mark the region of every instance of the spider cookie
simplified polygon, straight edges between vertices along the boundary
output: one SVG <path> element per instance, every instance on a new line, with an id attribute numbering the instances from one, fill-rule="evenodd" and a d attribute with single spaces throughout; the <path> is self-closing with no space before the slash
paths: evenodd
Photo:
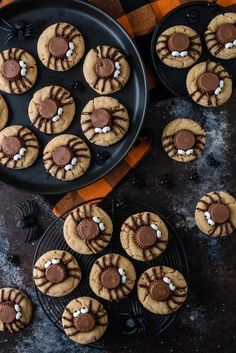
<path id="1" fill-rule="evenodd" d="M 126 220 L 123 224 L 121 229 L 120 238 L 122 246 L 128 255 L 139 261 L 148 261 L 152 260 L 160 255 L 165 249 L 167 245 L 168 239 L 168 230 L 166 226 L 159 216 L 153 213 L 147 212 L 141 212 L 133 215 Z"/>
<path id="2" fill-rule="evenodd" d="M 0 53 L 0 90 L 1 90 L 7 93 L 16 94 L 21 94 L 29 90 L 34 84 L 36 80 L 37 76 L 37 68 L 36 63 L 33 57 L 27 52 L 21 49 L 17 48 L 10 48 Z"/>
<path id="3" fill-rule="evenodd" d="M 68 337 L 72 340 L 78 343 L 83 344 L 88 344 L 96 341 L 103 335 L 107 328 L 108 322 L 108 318 L 106 310 L 103 307 L 96 299 L 88 297 L 79 297 L 79 298 L 72 300 L 66 307 L 63 313 L 62 318 L 62 325 L 65 332 Z"/>
<path id="4" fill-rule="evenodd" d="M 97 206 L 88 204 L 79 207 L 72 211 L 66 219 L 64 225 L 64 237 L 68 245 L 75 251 L 81 254 L 88 255 L 99 252 L 107 246 L 110 240 L 112 235 L 113 229 L 112 221 L 105 211 Z"/>
<path id="5" fill-rule="evenodd" d="M 216 16 L 209 24 L 207 30 L 205 33 L 205 39 L 207 47 L 211 54 L 216 57 L 224 60 L 231 59 L 236 57 L 236 13 L 227 13 Z"/>
<path id="6" fill-rule="evenodd" d="M 80 268 L 75 258 L 69 253 L 65 251 L 57 250 L 53 250 L 47 252 L 40 257 L 37 261 L 34 267 L 33 272 L 33 276 L 35 284 L 40 291 L 45 294 L 51 296 L 56 297 L 60 297 L 66 295 L 71 292 L 76 288 L 79 283 L 81 279 L 81 273 Z"/>
<path id="7" fill-rule="evenodd" d="M 137 286 L 137 291 L 139 300 L 144 307 L 148 310 L 156 314 L 169 314 L 177 310 L 183 304 L 186 299 L 187 295 L 187 284 L 182 274 L 179 272 L 171 268 L 163 266 L 157 266 L 148 269 L 143 273 L 138 281 Z"/>
<path id="8" fill-rule="evenodd" d="M 106 146 L 114 144 L 121 140 L 127 132 L 129 127 L 129 116 L 127 111 L 123 105 L 117 100 L 113 98 L 109 97 L 98 97 L 90 100 L 84 108 L 81 114 L 81 126 L 84 133 L 87 139 L 91 142 L 97 145 Z"/>
<path id="9" fill-rule="evenodd" d="M 205 144 L 205 134 L 204 130 L 200 126 L 200 125 L 192 120 L 188 119 L 175 119 L 168 124 L 165 128 L 162 135 L 162 144 L 164 149 L 169 157 L 179 162 L 188 162 L 193 160 L 197 158 L 202 152 L 204 148 Z"/>
<path id="10" fill-rule="evenodd" d="M 2 130 L 6 125 L 8 121 L 8 116 L 9 114 L 7 105 L 3 97 L 0 94 L 0 130 Z"/>
<path id="11" fill-rule="evenodd" d="M 203 196 L 198 203 L 196 207 L 195 214 L 195 218 L 197 225 L 201 231 L 209 236 L 216 237 L 221 237 L 226 236 L 232 233 L 236 227 L 236 205 L 234 197 L 225 192 L 219 191 L 221 192 L 211 192 Z"/>
<path id="12" fill-rule="evenodd" d="M 4 166 L 14 169 L 22 169 L 30 167 L 34 163 L 37 158 L 39 150 L 39 146 L 38 141 L 36 137 L 31 130 L 23 126 L 17 125 L 13 125 L 3 129 L 0 133 L 0 163 Z"/>
<path id="13" fill-rule="evenodd" d="M 198 64 L 191 68 L 188 73 L 186 83 L 190 99 L 191 98 L 197 103 L 203 106 L 209 107 L 213 107 L 218 106 L 223 104 L 231 97 L 232 91 L 232 81 L 231 77 L 224 67 L 218 63 L 207 61 Z"/>
<path id="14" fill-rule="evenodd" d="M 105 45 L 100 45 L 95 49 L 91 49 L 88 53 L 85 59 L 83 67 L 84 77 L 87 82 L 94 90 L 100 94 L 108 94 L 116 92 L 120 90 L 124 87 L 128 80 L 130 75 L 130 68 L 128 62 L 123 54 L 117 49 L 113 47 Z"/>
<path id="15" fill-rule="evenodd" d="M 68 134 L 64 134 L 56 137 L 51 140 L 46 146 L 43 153 L 43 159 L 46 170 L 54 177 L 58 179 L 65 180 L 73 180 L 79 177 L 85 173 L 89 166 L 91 157 L 89 148 L 83 140 L 76 136 Z"/>
<path id="16" fill-rule="evenodd" d="M 46 28 L 40 36 L 38 40 L 37 48 L 39 57 L 43 64 L 48 68 L 52 70 L 59 71 L 66 71 L 70 69 L 78 63 L 82 57 L 84 53 L 84 40 L 81 34 L 75 27 L 70 24 L 66 23 L 56 23 Z"/>
<path id="17" fill-rule="evenodd" d="M 185 26 L 174 26 L 164 31 L 158 38 L 156 44 L 156 51 L 161 61 L 168 66 L 181 69 L 188 67 L 194 64 L 199 58 L 202 52 L 202 47 L 200 37 L 192 28 Z"/>
<path id="18" fill-rule="evenodd" d="M 29 323 L 31 319 L 32 313 L 32 306 L 30 301 L 28 297 L 24 293 L 17 289 L 13 288 L 1 288 L 0 291 L 0 331 L 12 333 L 16 333 L 20 331 L 26 327 Z"/>
<path id="19" fill-rule="evenodd" d="M 91 288 L 96 295 L 110 301 L 117 301 L 123 298 L 127 297 L 133 288 L 135 283 L 136 277 L 135 269 L 130 261 L 124 257 L 117 254 L 111 253 L 105 255 L 101 257 L 96 261 L 92 267 L 89 279 L 90 285 Z"/>
<path id="20" fill-rule="evenodd" d="M 58 86 L 49 86 L 41 89 L 36 92 L 30 102 L 28 109 L 28 114 L 31 121 L 34 126 L 41 131 L 48 134 L 56 134 L 62 132 L 68 128 L 72 121 L 74 117 L 75 113 L 75 105 L 74 100 L 70 94 L 70 92 L 63 88 Z"/>

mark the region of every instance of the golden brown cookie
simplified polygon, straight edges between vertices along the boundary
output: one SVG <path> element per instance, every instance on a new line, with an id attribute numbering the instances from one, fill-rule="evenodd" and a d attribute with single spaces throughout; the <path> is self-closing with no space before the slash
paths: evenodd
<path id="1" fill-rule="evenodd" d="M 82 57 L 84 53 L 84 40 L 81 33 L 75 27 L 70 24 L 66 23 L 55 23 L 44 30 L 40 36 L 38 40 L 37 48 L 39 57 L 43 64 L 48 68 L 52 70 L 59 71 L 66 71 L 70 69 L 78 63 Z"/>
<path id="2" fill-rule="evenodd" d="M 68 128 L 72 121 L 74 117 L 75 113 L 75 103 L 69 91 L 61 87 L 57 86 L 47 86 L 35 92 L 33 97 L 29 103 L 28 112 L 29 117 L 34 126 L 41 131 L 48 134 L 56 134 L 62 132 Z"/>
<path id="3" fill-rule="evenodd" d="M 28 297 L 21 291 L 17 289 L 13 288 L 1 288 L 0 291 L 0 331 L 12 333 L 16 333 L 20 331 L 26 327 L 29 323 L 31 319 L 32 313 L 32 306 L 30 301 Z"/>
<path id="4" fill-rule="evenodd" d="M 96 341 L 103 335 L 107 328 L 108 322 L 108 318 L 107 313 L 102 304 L 97 301 L 96 299 L 88 297 L 80 297 L 71 301 L 66 307 L 63 313 L 62 318 L 62 325 L 65 332 L 68 337 L 72 340 L 78 343 L 83 344 L 88 344 Z"/>
<path id="5" fill-rule="evenodd" d="M 176 26 L 169 28 L 159 35 L 156 44 L 156 50 L 157 54 L 163 63 L 171 67 L 182 69 L 190 66 L 194 64 L 199 58 L 202 52 L 202 47 L 200 37 L 192 28 L 185 26 Z"/>
<path id="6" fill-rule="evenodd" d="M 217 16 L 210 22 L 205 33 L 205 39 L 207 47 L 211 54 L 216 57 L 222 59 L 226 60 L 231 59 L 236 57 L 236 13 L 225 13 Z"/>
<path id="7" fill-rule="evenodd" d="M 22 169 L 30 167 L 34 163 L 37 158 L 39 150 L 39 146 L 38 141 L 36 137 L 31 130 L 23 126 L 17 125 L 13 125 L 3 129 L 0 133 L 0 163 L 5 166 L 9 168 L 16 169 Z"/>
<path id="8" fill-rule="evenodd" d="M 71 292 L 76 288 L 79 283 L 81 279 L 81 271 L 79 266 L 75 258 L 69 253 L 65 251 L 59 250 L 52 250 L 47 252 L 40 257 L 35 264 L 33 271 L 33 276 L 35 284 L 40 291 L 45 294 L 51 296 L 56 297 L 60 297 L 65 295 Z"/>
<path id="9" fill-rule="evenodd" d="M 158 266 L 147 269 L 141 276 L 138 281 L 137 286 L 138 297 L 142 305 L 148 310 L 156 314 L 169 314 L 177 310 L 183 304 L 186 299 L 187 295 L 187 284 L 182 274 L 179 272 L 171 268 L 163 266 Z"/>
<path id="10" fill-rule="evenodd" d="M 88 255 L 99 252 L 107 246 L 111 238 L 113 230 L 112 222 L 110 218 L 104 210 L 95 205 L 88 204 L 79 207 L 73 210 L 67 217 L 64 224 L 64 237 L 68 245 L 75 251 L 81 254 Z"/>
<path id="11" fill-rule="evenodd" d="M 102 96 L 89 101 L 84 108 L 81 114 L 81 126 L 84 133 L 87 139 L 91 142 L 97 145 L 104 146 L 108 146 L 116 143 L 122 139 L 127 132 L 129 127 L 129 117 L 128 113 L 126 109 L 119 101 L 115 99 L 110 97 L 106 97 Z"/>
<path id="12" fill-rule="evenodd" d="M 207 107 L 213 107 L 218 106 L 223 104 L 231 97 L 232 91 L 232 81 L 231 77 L 224 67 L 217 63 L 211 61 L 207 61 L 198 64 L 191 68 L 188 73 L 186 82 L 187 88 L 189 95 L 194 101 L 200 105 Z"/>
<path id="13" fill-rule="evenodd" d="M 124 248 L 128 255 L 139 261 L 150 261 L 159 256 L 165 249 L 167 245 L 168 239 L 168 230 L 165 224 L 158 215 L 150 212 L 141 212 L 143 213 L 138 213 L 131 216 L 124 222 L 121 228 L 120 238 L 123 249 Z"/>
<path id="14" fill-rule="evenodd" d="M 222 237 L 231 234 L 235 230 L 236 226 L 236 202 L 234 197 L 225 192 L 219 191 L 215 191 L 207 194 L 202 197 L 198 203 L 196 207 L 195 214 L 196 223 L 200 230 L 209 236 L 216 237 Z"/>
<path id="15" fill-rule="evenodd" d="M 135 283 L 136 277 L 135 269 L 130 261 L 124 257 L 117 254 L 111 253 L 105 255 L 101 257 L 96 261 L 92 267 L 89 279 L 90 286 L 96 295 L 110 301 L 117 301 L 123 298 L 127 297 L 133 288 Z"/>
<path id="16" fill-rule="evenodd" d="M 54 177 L 58 179 L 65 180 L 73 180 L 79 177 L 85 173 L 89 166 L 91 157 L 90 151 L 88 147 L 84 141 L 77 136 L 68 134 L 64 134 L 56 137 L 51 140 L 46 146 L 43 153 L 43 159 L 46 170 Z"/>
<path id="17" fill-rule="evenodd" d="M 5 127 L 8 121 L 8 116 L 9 114 L 7 105 L 3 97 L 0 94 L 0 131 Z"/>
<path id="18" fill-rule="evenodd" d="M 130 75 L 130 68 L 127 60 L 123 54 L 117 49 L 113 47 L 105 45 L 100 45 L 95 49 L 91 49 L 87 54 L 84 63 L 83 68 L 84 76 L 86 81 L 94 90 L 100 94 L 110 94 L 116 92 L 120 90 L 124 87 L 128 80 Z"/>
<path id="19" fill-rule="evenodd" d="M 202 152 L 205 146 L 205 134 L 204 130 L 200 126 L 200 125 L 192 120 L 188 119 L 175 119 L 166 125 L 162 135 L 162 144 L 164 149 L 167 153 L 169 157 L 179 162 L 188 162 L 196 159 Z"/>
<path id="20" fill-rule="evenodd" d="M 36 80 L 37 76 L 37 68 L 36 63 L 33 57 L 29 53 L 24 50 L 17 48 L 10 48 L 0 53 L 0 90 L 1 90 L 7 93 L 17 94 L 21 94 L 29 90 L 34 84 Z"/>

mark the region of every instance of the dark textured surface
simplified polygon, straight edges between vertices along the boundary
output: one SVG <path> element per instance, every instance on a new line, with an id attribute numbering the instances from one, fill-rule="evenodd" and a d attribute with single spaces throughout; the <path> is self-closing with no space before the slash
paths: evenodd
<path id="1" fill-rule="evenodd" d="M 188 300 L 177 319 L 169 329 L 148 344 L 130 351 L 139 353 L 143 352 L 180 353 L 236 353 L 236 289 L 235 285 L 236 271 L 236 259 L 235 255 L 236 239 L 235 234 L 223 239 L 211 239 L 204 235 L 196 228 L 193 216 L 195 204 L 203 194 L 214 189 L 229 191 L 232 195 L 236 196 L 236 187 L 233 172 L 236 168 L 235 151 L 236 147 L 235 114 L 236 105 L 234 96 L 230 102 L 223 107 L 215 110 L 199 108 L 198 106 L 176 99 L 172 99 L 150 106 L 145 125 L 151 127 L 155 134 L 154 144 L 151 152 L 135 171 L 129 174 L 116 190 L 116 193 L 141 199 L 157 207 L 172 222 L 182 223 L 182 218 L 175 215 L 181 212 L 186 218 L 186 228 L 180 232 L 188 257 L 190 268 L 189 284 L 190 288 Z M 72 343 L 57 330 L 47 319 L 37 304 L 31 278 L 31 264 L 36 244 L 22 244 L 22 230 L 16 230 L 15 225 L 17 214 L 15 210 L 15 200 L 36 198 L 40 205 L 40 222 L 44 230 L 54 217 L 50 213 L 47 204 L 39 197 L 23 193 L 1 185 L 0 194 L 0 252 L 8 251 L 19 254 L 21 261 L 21 266 L 17 269 L 7 263 L 3 254 L 0 255 L 0 286 L 17 286 L 27 292 L 34 302 L 35 316 L 30 326 L 22 333 L 15 335 L 0 334 L 0 353 L 38 353 L 91 352 Z M 183 165 L 169 159 L 162 149 L 160 139 L 162 129 L 170 119 L 181 117 L 193 117 L 200 122 L 208 133 L 205 151 L 197 162 Z M 201 180 L 193 176 L 197 171 Z M 142 182 L 133 182 L 134 177 Z"/>

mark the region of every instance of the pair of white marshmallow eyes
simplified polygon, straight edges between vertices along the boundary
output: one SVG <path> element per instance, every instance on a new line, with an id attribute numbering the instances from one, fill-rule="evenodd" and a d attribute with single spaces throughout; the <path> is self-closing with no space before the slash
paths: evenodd
<path id="1" fill-rule="evenodd" d="M 59 120 L 64 111 L 62 107 L 59 107 L 57 112 L 57 116 L 56 114 L 52 119 L 53 123 L 54 122 L 60 121 Z"/>
<path id="2" fill-rule="evenodd" d="M 121 64 L 120 66 L 120 64 L 117 60 L 115 63 L 115 66 L 116 70 L 115 70 L 113 75 L 115 79 L 116 78 L 120 75 Z"/>
<path id="3" fill-rule="evenodd" d="M 76 310 L 73 312 L 73 317 L 76 318 L 82 314 L 85 314 L 89 312 L 89 308 L 85 306 L 83 307 L 80 308 L 82 309 Z"/>
<path id="4" fill-rule="evenodd" d="M 220 80 L 219 85 L 215 90 L 214 93 L 216 95 L 220 94 L 224 86 L 224 81 L 222 80 Z"/>
<path id="5" fill-rule="evenodd" d="M 111 130 L 110 126 L 106 126 L 102 128 L 96 128 L 94 129 L 95 133 L 102 134 L 103 133 L 107 133 Z"/>
<path id="6" fill-rule="evenodd" d="M 207 221 L 209 225 L 214 226 L 215 224 L 215 223 L 211 218 L 211 216 L 209 212 L 207 210 L 204 214 L 204 216 Z"/>
<path id="7" fill-rule="evenodd" d="M 99 217 L 95 216 L 91 219 L 94 221 L 94 222 L 98 224 L 100 230 L 103 231 L 105 230 L 105 227 L 104 223 L 102 223 Z"/>
<path id="8" fill-rule="evenodd" d="M 164 275 L 163 280 L 169 287 L 169 288 L 171 291 L 175 291 L 176 287 L 175 286 L 167 276 L 165 276 Z"/>
<path id="9" fill-rule="evenodd" d="M 180 51 L 182 52 L 176 51 L 174 51 L 170 54 L 174 57 L 186 57 L 188 55 L 188 51 Z"/>
<path id="10" fill-rule="evenodd" d="M 228 49 L 230 49 L 236 46 L 236 38 L 233 42 L 229 42 L 225 44 L 225 48 Z"/>
<path id="11" fill-rule="evenodd" d="M 54 258 L 50 261 L 51 260 L 46 261 L 46 264 L 45 262 L 44 267 L 45 269 L 52 265 L 55 265 L 60 263 L 60 259 L 56 258 Z"/>
<path id="12" fill-rule="evenodd" d="M 126 283 L 127 279 L 127 277 L 124 269 L 120 268 L 119 267 L 118 271 L 121 277 L 121 280 L 122 284 Z"/>
<path id="13" fill-rule="evenodd" d="M 151 224 L 150 227 L 156 231 L 157 238 L 160 239 L 162 234 L 157 225 L 155 224 Z"/>
<path id="14" fill-rule="evenodd" d="M 68 46 L 69 44 L 69 49 L 66 53 L 66 57 L 68 57 L 68 58 L 72 56 L 73 55 L 75 46 L 74 46 L 73 42 L 69 42 Z"/>
<path id="15" fill-rule="evenodd" d="M 17 161 L 21 160 L 23 156 L 24 156 L 26 152 L 26 148 L 22 147 L 19 151 L 19 153 L 15 155 L 14 155 L 13 159 L 16 161 Z"/>
<path id="16" fill-rule="evenodd" d="M 176 152 L 180 155 L 192 155 L 193 153 L 193 149 L 190 149 L 186 151 L 181 149 L 180 149 Z"/>
<path id="17" fill-rule="evenodd" d="M 15 318 L 17 319 L 15 320 L 20 320 L 20 319 L 22 316 L 21 309 L 19 305 L 20 304 L 15 304 L 14 307 L 16 314 Z"/>
<path id="18" fill-rule="evenodd" d="M 26 76 L 27 72 L 27 66 L 25 62 L 26 61 L 21 60 L 19 63 L 19 64 L 21 68 L 20 74 L 22 77 Z"/>
<path id="19" fill-rule="evenodd" d="M 70 164 L 68 164 L 64 167 L 66 171 L 68 171 L 72 170 L 74 166 L 75 166 L 77 162 L 77 158 L 76 157 L 72 157 L 74 158 L 72 159 Z"/>

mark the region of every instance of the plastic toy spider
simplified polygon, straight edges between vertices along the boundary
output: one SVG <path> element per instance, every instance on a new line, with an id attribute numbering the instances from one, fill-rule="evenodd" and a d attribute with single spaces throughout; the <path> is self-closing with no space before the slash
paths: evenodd
<path id="1" fill-rule="evenodd" d="M 104 245 L 99 242 L 100 241 L 106 244 L 110 243 L 109 242 L 111 237 L 111 233 L 105 233 L 105 225 L 101 221 L 99 217 L 92 215 L 92 208 L 90 204 L 82 206 L 82 212 L 83 216 L 81 216 L 79 207 L 70 214 L 72 218 L 76 225 L 76 230 L 77 228 L 79 238 L 83 240 L 91 252 L 96 253 L 104 248 Z"/>
<path id="2" fill-rule="evenodd" d="M 185 287 L 179 287 L 175 286 L 167 275 L 163 274 L 162 266 L 157 268 L 152 266 L 152 277 L 146 272 L 142 273 L 146 280 L 146 284 L 139 284 L 139 287 L 145 289 L 147 293 L 145 294 L 151 296 L 153 300 L 160 301 L 165 301 L 168 308 L 171 311 L 175 310 L 186 298 L 186 293 L 181 292 L 187 288 Z"/>
<path id="3" fill-rule="evenodd" d="M 228 234 L 232 233 L 235 228 L 233 224 L 230 219 L 230 211 L 227 204 L 223 200 L 219 192 L 214 192 L 204 195 L 209 201 L 204 200 L 206 199 L 202 199 L 198 202 L 204 206 L 202 207 L 197 207 L 196 210 L 204 213 L 205 218 L 207 223 L 211 226 L 211 230 L 208 233 L 209 236 L 219 236 L 224 234 L 228 235 Z"/>
<path id="4" fill-rule="evenodd" d="M 78 304 L 77 305 L 77 310 L 71 311 L 67 306 L 62 317 L 63 320 L 69 323 L 68 325 L 62 325 L 65 330 L 73 329 L 74 330 L 68 333 L 68 337 L 72 337 L 80 332 L 88 332 L 92 331 L 95 327 L 102 326 L 107 326 L 107 321 L 104 319 L 107 315 L 105 310 L 101 304 L 99 303 L 97 307 L 96 307 L 94 302 L 88 298 L 88 304 L 85 306 L 81 306 L 81 303 L 79 302 L 79 298 L 75 300 Z"/>
<path id="5" fill-rule="evenodd" d="M 73 99 L 71 96 L 69 91 L 65 91 L 63 88 L 59 87 L 51 86 L 48 97 L 44 98 L 40 103 L 38 107 L 38 113 L 37 115 L 32 123 L 35 127 L 46 133 L 50 134 L 54 133 L 54 123 L 58 121 L 63 113 L 63 108 L 68 105 L 73 104 Z"/>
<path id="6" fill-rule="evenodd" d="M 90 112 L 82 112 L 81 116 L 82 115 L 87 115 L 89 119 L 82 121 L 82 128 L 85 124 L 85 128 L 83 130 L 84 133 L 89 132 L 87 131 L 93 130 L 93 132 L 89 139 L 91 142 L 97 134 L 106 133 L 110 131 L 114 133 L 117 136 L 120 131 L 123 135 L 124 134 L 126 133 L 126 129 L 117 122 L 120 121 L 128 121 L 128 118 L 119 116 L 115 114 L 119 112 L 123 112 L 126 110 L 123 108 L 110 110 L 101 108 L 99 109 L 95 109 L 94 111 Z M 98 118 L 102 120 L 101 124 L 98 126 L 96 126 L 95 121 L 99 120 L 98 119 Z"/>
<path id="7" fill-rule="evenodd" d="M 64 259 L 66 252 L 62 251 L 61 258 L 53 258 L 50 260 L 46 261 L 43 268 L 36 265 L 34 267 L 40 274 L 36 276 L 34 272 L 34 280 L 37 281 L 37 287 L 45 294 L 47 294 L 50 288 L 57 284 L 65 281 L 66 279 L 71 278 L 76 279 L 80 281 L 81 277 L 80 270 L 78 267 L 67 267 L 74 259 L 72 255 L 68 260 Z"/>
<path id="8" fill-rule="evenodd" d="M 45 155 L 44 153 L 43 161 L 44 161 L 47 172 L 50 173 L 51 169 L 56 168 L 52 176 L 57 177 L 59 171 L 62 170 L 62 174 L 61 178 L 62 180 L 66 178 L 66 174 L 73 169 L 73 166 L 77 164 L 78 159 L 83 158 L 89 159 L 89 155 L 82 152 L 87 152 L 89 148 L 83 148 L 79 145 L 84 144 L 84 142 L 76 137 L 74 137 L 70 139 L 66 145 L 64 145 L 56 147 L 54 151 L 51 156 L 47 156 L 48 152 L 50 155 L 50 151 L 48 151 Z M 57 158 L 59 163 L 59 157 L 56 156 L 60 154 L 65 156 L 64 157 L 63 161 L 64 160 L 63 164 L 57 164 Z"/>
<path id="9" fill-rule="evenodd" d="M 35 201 L 29 201 L 27 200 L 21 203 L 17 202 L 17 204 L 16 208 L 20 211 L 22 218 L 17 221 L 16 226 L 19 229 L 27 229 L 27 234 L 24 240 L 24 242 L 29 242 L 37 240 L 39 238 L 39 234 L 38 227 L 36 224 L 37 205 L 36 205 Z"/>
<path id="10" fill-rule="evenodd" d="M 0 307 L 1 315 L 3 316 L 4 320 L 5 321 L 0 321 L 2 325 L 3 323 L 3 331 L 13 333 L 17 332 L 24 328 L 26 326 L 24 322 L 21 320 L 22 314 L 20 305 L 22 301 L 27 298 L 20 292 L 16 292 L 15 294 L 11 294 L 14 292 L 14 289 L 10 289 L 6 296 L 4 288 L 0 292 Z"/>
<path id="11" fill-rule="evenodd" d="M 126 313 L 121 312 L 120 316 L 125 316 L 123 317 L 127 319 L 125 323 L 127 330 L 122 333 L 129 335 L 130 334 L 138 333 L 142 334 L 146 331 L 148 327 L 148 323 L 143 314 L 143 312 L 142 308 L 138 302 L 134 301 L 133 300 L 130 304 L 130 312 Z"/>
<path id="12" fill-rule="evenodd" d="M 3 26 L 0 26 L 0 29 L 8 33 L 7 34 L 5 37 L 4 45 L 6 45 L 9 41 L 15 37 L 16 37 L 20 40 L 25 40 L 26 38 L 33 37 L 36 35 L 35 30 L 36 24 L 28 24 L 22 21 L 20 22 L 18 22 L 13 25 L 12 25 L 8 22 L 5 19 L 1 18 L 1 22 L 3 23 Z"/>
<path id="13" fill-rule="evenodd" d="M 29 130 L 22 126 L 23 127 L 20 127 L 16 135 L 14 136 L 10 136 L 6 137 L 3 141 L 3 145 L 0 145 L 0 163 L 7 167 L 16 168 L 17 168 L 17 162 L 21 160 L 21 159 L 27 152 L 27 148 L 39 149 L 38 143 L 36 138 L 34 134 Z M 32 143 L 34 142 L 38 144 L 37 145 Z"/>

